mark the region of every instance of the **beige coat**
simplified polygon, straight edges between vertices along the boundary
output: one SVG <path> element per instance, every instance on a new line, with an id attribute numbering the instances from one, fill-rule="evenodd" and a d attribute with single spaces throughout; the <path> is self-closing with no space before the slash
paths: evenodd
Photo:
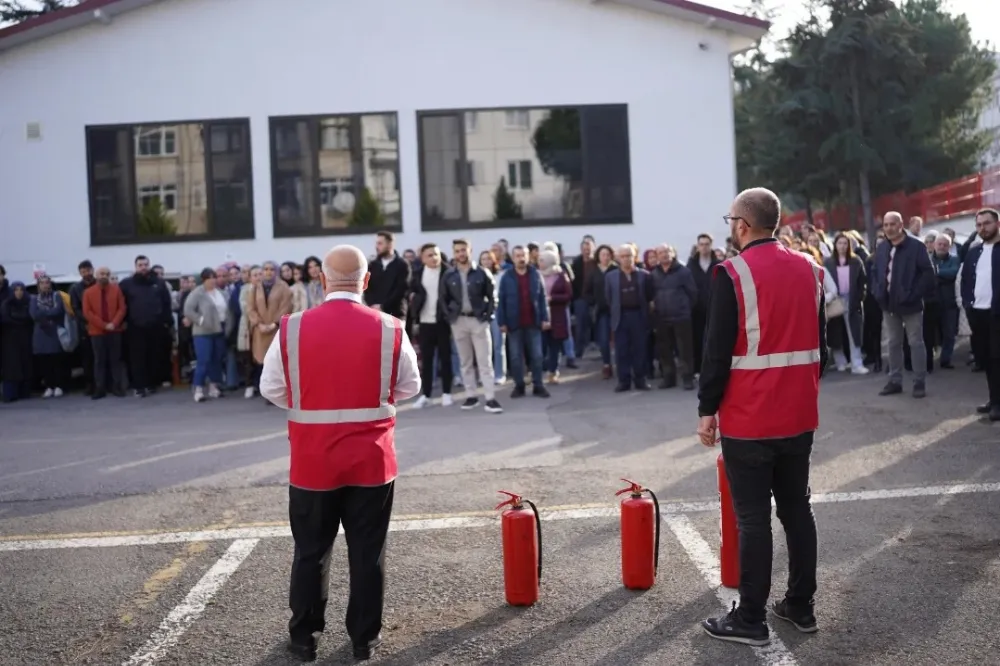
<path id="1" fill-rule="evenodd" d="M 246 352 L 251 350 L 251 344 L 250 325 L 248 311 L 250 298 L 253 291 L 253 284 L 245 284 L 240 287 L 239 303 L 240 301 L 241 315 L 237 335 L 237 351 Z"/>
<path id="2" fill-rule="evenodd" d="M 264 331 L 262 327 L 272 324 L 280 325 L 281 316 L 292 313 L 292 295 L 291 290 L 287 284 L 278 278 L 272 288 L 269 297 L 265 299 L 264 288 L 254 288 L 249 300 L 247 314 L 251 329 L 251 350 L 256 363 L 262 364 L 266 353 L 278 329 Z"/>

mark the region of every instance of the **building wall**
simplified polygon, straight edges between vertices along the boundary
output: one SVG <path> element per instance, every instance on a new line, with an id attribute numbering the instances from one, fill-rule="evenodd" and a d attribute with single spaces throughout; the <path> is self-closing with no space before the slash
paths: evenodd
<path id="1" fill-rule="evenodd" d="M 684 252 L 701 230 L 724 235 L 721 217 L 735 192 L 734 145 L 727 34 L 642 11 L 586 0 L 370 0 L 298 0 L 281 12 L 272 0 L 240 0 L 238 12 L 231 0 L 169 0 L 116 17 L 111 25 L 88 26 L 0 54 L 0 90 L 6 91 L 0 116 L 0 258 L 13 277 L 26 277 L 34 263 L 44 264 L 49 273 L 72 272 L 83 257 L 121 271 L 141 252 L 170 270 L 192 271 L 232 258 L 238 261 L 300 259 L 343 241 L 371 250 L 372 235 L 273 239 L 269 127 L 269 116 L 397 111 L 403 228 L 397 245 L 410 248 L 428 240 L 445 243 L 462 234 L 480 248 L 501 237 L 517 242 L 554 240 L 574 249 L 585 232 L 606 242 L 677 243 Z M 416 111 L 420 110 L 628 103 L 633 225 L 489 229 L 421 233 Z M 85 133 L 86 125 L 136 123 L 154 126 L 173 122 L 249 117 L 253 164 L 254 240 L 91 247 Z M 509 159 L 535 159 L 515 152 L 483 160 L 483 189 L 470 195 L 470 209 L 486 209 Z M 189 182 L 178 196 L 178 212 L 193 229 L 200 225 L 198 182 Z M 525 206 L 545 207 L 562 194 L 534 164 L 534 191 Z M 136 170 L 136 182 L 167 166 L 152 157 Z M 24 128 L 33 121 L 41 124 L 42 140 L 27 141 Z M 178 150 L 204 150 L 178 136 Z M 322 158 L 323 167 L 336 172 L 337 155 Z"/>

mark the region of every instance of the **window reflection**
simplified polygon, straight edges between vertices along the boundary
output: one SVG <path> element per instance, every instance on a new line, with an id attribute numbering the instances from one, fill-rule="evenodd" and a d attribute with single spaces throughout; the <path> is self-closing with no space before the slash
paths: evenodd
<path id="1" fill-rule="evenodd" d="M 627 110 L 624 105 L 608 106 L 486 110 L 420 114 L 420 137 L 423 219 L 428 227 L 534 220 L 547 223 L 571 223 L 584 220 L 631 222 Z"/>
<path id="2" fill-rule="evenodd" d="M 399 227 L 401 223 L 401 199 L 399 187 L 398 127 L 395 113 L 271 119 L 274 201 L 276 234 L 316 233 L 361 227 Z"/>

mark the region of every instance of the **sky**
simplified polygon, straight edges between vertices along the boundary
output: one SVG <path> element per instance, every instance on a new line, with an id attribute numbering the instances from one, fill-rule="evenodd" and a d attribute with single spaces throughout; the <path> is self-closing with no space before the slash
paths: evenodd
<path id="1" fill-rule="evenodd" d="M 991 41 L 994 49 L 998 49 L 996 31 L 1000 24 L 1000 0 L 945 0 L 945 6 L 953 13 L 966 15 L 970 22 L 974 39 L 983 42 Z M 772 37 L 780 39 L 786 36 L 795 24 L 806 16 L 806 3 L 801 0 L 773 0 L 769 4 L 779 12 L 774 19 L 771 33 Z M 737 12 L 749 3 L 739 0 L 694 0 L 702 4 Z"/>

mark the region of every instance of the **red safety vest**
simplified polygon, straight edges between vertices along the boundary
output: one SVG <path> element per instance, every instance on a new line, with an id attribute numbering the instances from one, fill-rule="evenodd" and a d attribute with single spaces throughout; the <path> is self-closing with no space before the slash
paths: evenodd
<path id="1" fill-rule="evenodd" d="M 291 457 L 290 485 L 307 490 L 329 490 L 347 486 L 373 487 L 387 484 L 397 476 L 397 463 L 394 445 L 395 408 L 394 395 L 402 336 L 402 324 L 399 319 L 352 301 L 330 300 L 318 307 L 283 317 L 280 332 L 281 353 L 288 395 L 288 427 Z"/>
<path id="2" fill-rule="evenodd" d="M 802 253 L 789 250 L 775 241 L 753 246 L 715 267 L 725 270 L 733 281 L 739 306 L 739 331 L 733 354 L 730 375 L 718 413 L 720 434 L 725 437 L 739 439 L 770 439 L 790 437 L 818 429 L 819 363 L 820 359 L 818 314 L 823 292 L 823 270 Z"/>

